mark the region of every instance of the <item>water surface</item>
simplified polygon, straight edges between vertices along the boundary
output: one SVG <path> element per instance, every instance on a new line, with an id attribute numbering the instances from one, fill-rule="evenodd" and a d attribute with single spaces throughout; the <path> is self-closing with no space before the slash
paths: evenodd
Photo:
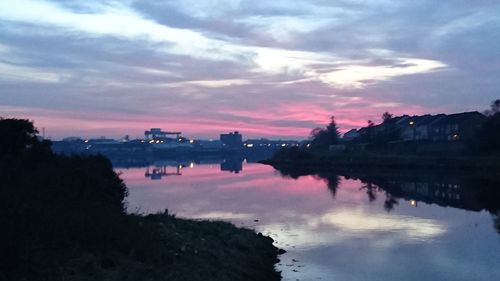
<path id="1" fill-rule="evenodd" d="M 446 179 L 415 182 L 405 182 L 377 177 L 372 182 L 362 181 L 341 176 L 302 176 L 296 179 L 282 176 L 271 167 L 259 164 L 224 164 L 163 163 L 156 166 L 129 169 L 117 168 L 129 188 L 128 210 L 149 213 L 161 212 L 166 208 L 179 217 L 228 220 L 240 226 L 248 227 L 273 237 L 277 246 L 287 251 L 277 266 L 286 280 L 500 280 L 500 236 L 497 232 L 498 216 L 491 202 L 484 203 L 460 180 Z"/>

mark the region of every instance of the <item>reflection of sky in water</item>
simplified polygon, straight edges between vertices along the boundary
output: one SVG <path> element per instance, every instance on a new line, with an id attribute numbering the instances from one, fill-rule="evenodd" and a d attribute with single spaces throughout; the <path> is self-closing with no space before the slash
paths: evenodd
<path id="1" fill-rule="evenodd" d="M 144 176 L 145 169 L 118 169 L 129 188 L 129 209 L 144 212 L 157 212 L 168 208 L 170 212 L 182 217 L 229 220 L 238 225 L 254 228 L 274 238 L 277 246 L 289 251 L 283 257 L 278 269 L 283 271 L 284 280 L 490 280 L 500 280 L 500 237 L 494 230 L 491 216 L 485 212 L 473 212 L 452 208 L 446 208 L 421 203 L 416 207 L 401 199 L 390 213 L 385 210 L 383 204 L 383 194 L 378 194 L 378 199 L 369 203 L 365 190 L 360 190 L 362 183 L 358 181 L 342 179 L 334 199 L 324 181 L 311 176 L 302 177 L 297 180 L 281 178 L 271 167 L 257 164 L 245 165 L 242 172 L 235 174 L 220 171 L 218 164 L 182 168 L 182 176 L 165 177 L 161 180 L 153 181 Z"/>

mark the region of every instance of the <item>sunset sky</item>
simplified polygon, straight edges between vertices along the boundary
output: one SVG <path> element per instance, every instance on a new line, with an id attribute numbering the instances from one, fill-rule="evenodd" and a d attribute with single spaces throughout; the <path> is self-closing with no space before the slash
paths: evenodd
<path id="1" fill-rule="evenodd" d="M 486 109 L 492 100 L 500 97 L 500 1 L 457 1 L 323 0 L 226 0 L 64 1 L 0 0 L 0 116 L 32 119 L 54 139 L 72 135 L 87 137 L 99 136 L 120 137 L 126 134 L 136 137 L 151 127 L 182 131 L 188 137 L 217 137 L 220 132 L 239 130 L 247 137 L 306 138 L 312 128 L 325 125 L 333 114 L 342 130 L 363 126 L 368 119 L 378 121 L 385 110 L 395 114 L 447 113 Z"/>

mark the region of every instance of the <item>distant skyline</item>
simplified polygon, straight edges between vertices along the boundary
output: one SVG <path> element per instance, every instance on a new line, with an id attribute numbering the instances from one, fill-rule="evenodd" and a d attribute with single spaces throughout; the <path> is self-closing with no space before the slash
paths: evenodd
<path id="1" fill-rule="evenodd" d="M 382 112 L 388 111 L 396 115 L 450 113 L 488 109 L 491 101 L 500 97 L 500 1 L 472 1 L 462 0 L 440 1 L 343 0 L 245 1 L 239 0 L 103 1 L 17 0 L 0 2 L 0 116 L 33 119 L 38 129 L 45 128 L 47 135 L 57 139 L 66 136 L 99 137 L 139 136 L 152 127 L 182 131 L 184 135 L 200 138 L 217 138 L 219 133 L 238 130 L 247 138 L 259 137 L 297 139 L 307 137 L 313 127 L 324 126 L 333 114 L 342 132 L 366 125 L 367 120 L 380 121 Z"/>

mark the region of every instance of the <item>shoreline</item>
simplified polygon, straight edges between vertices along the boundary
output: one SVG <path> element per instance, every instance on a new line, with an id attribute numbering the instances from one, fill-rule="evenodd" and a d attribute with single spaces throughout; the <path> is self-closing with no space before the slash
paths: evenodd
<path id="1" fill-rule="evenodd" d="M 369 171 L 380 173 L 392 173 L 396 172 L 401 173 L 421 172 L 455 174 L 465 173 L 485 177 L 494 177 L 500 175 L 500 157 L 494 156 L 427 156 L 406 155 L 352 154 L 316 155 L 314 154 L 301 152 L 301 155 L 293 155 L 293 151 L 291 155 L 282 155 L 268 159 L 259 161 L 259 163 L 276 167 L 285 167 L 289 169 L 294 169 L 302 173 L 311 172 L 333 170 L 338 172 Z"/>

